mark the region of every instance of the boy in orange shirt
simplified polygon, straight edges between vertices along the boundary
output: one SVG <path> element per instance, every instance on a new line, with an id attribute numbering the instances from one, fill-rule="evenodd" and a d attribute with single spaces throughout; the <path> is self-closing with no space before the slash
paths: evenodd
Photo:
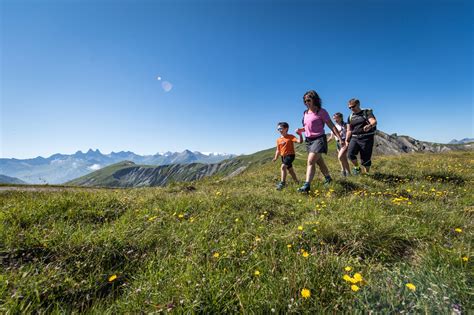
<path id="1" fill-rule="evenodd" d="M 280 132 L 281 136 L 277 140 L 277 146 L 276 150 L 275 155 L 272 161 L 275 162 L 280 155 L 282 161 L 281 170 L 281 182 L 277 186 L 276 190 L 282 190 L 285 186 L 286 182 L 287 172 L 289 172 L 295 182 L 299 182 L 293 168 L 292 163 L 295 158 L 295 153 L 294 146 L 293 142 L 301 143 L 303 142 L 302 133 L 297 131 L 299 136 L 298 140 L 294 135 L 288 134 L 289 125 L 285 122 L 279 122 L 277 130 Z"/>

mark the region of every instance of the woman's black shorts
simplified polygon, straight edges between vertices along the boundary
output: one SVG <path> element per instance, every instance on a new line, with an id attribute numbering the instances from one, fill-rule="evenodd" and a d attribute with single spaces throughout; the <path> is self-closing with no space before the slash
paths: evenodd
<path id="1" fill-rule="evenodd" d="M 295 159 L 295 155 L 285 155 L 287 156 L 281 156 L 282 164 L 286 165 L 288 169 L 292 168 L 292 163 Z"/>

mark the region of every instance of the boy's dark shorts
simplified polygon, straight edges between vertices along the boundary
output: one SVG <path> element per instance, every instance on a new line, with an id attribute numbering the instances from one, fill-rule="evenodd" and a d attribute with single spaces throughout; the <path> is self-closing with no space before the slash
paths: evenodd
<path id="1" fill-rule="evenodd" d="M 325 133 L 324 135 L 314 138 L 306 138 L 306 144 L 307 152 L 310 153 L 323 153 L 327 154 L 328 150 L 327 139 Z"/>
<path id="2" fill-rule="evenodd" d="M 285 155 L 287 156 L 281 156 L 282 164 L 286 165 L 288 169 L 291 169 L 292 167 L 292 163 L 295 159 L 295 155 Z"/>

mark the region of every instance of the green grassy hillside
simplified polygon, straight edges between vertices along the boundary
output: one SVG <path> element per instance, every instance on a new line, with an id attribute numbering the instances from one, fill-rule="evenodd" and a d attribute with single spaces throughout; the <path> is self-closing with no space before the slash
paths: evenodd
<path id="1" fill-rule="evenodd" d="M 197 312 L 201 313 L 232 312 L 254 313 L 285 312 L 389 312 L 470 313 L 473 303 L 473 285 L 472 270 L 474 153 L 422 154 L 375 158 L 372 175 L 342 179 L 338 175 L 338 166 L 332 155 L 326 159 L 336 180 L 328 188 L 321 185 L 322 178 L 316 178 L 310 195 L 297 194 L 295 184 L 280 192 L 274 189 L 279 176 L 279 164 L 270 162 L 273 149 L 249 157 L 253 162 L 244 173 L 229 179 L 223 176 L 211 177 L 196 182 L 175 184 L 159 188 L 54 191 L 50 192 L 0 192 L 0 257 L 1 261 L 0 290 L 0 313 L 85 311 L 100 314 L 123 312 Z M 295 165 L 298 175 L 304 176 L 305 154 L 299 151 Z"/>

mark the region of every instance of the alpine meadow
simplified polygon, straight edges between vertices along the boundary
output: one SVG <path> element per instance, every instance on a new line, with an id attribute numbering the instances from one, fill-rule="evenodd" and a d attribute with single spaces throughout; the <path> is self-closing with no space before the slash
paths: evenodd
<path id="1" fill-rule="evenodd" d="M 247 169 L 234 176 L 219 174 L 191 182 L 173 183 L 160 187 L 114 189 L 59 186 L 37 191 L 11 190 L 0 192 L 1 213 L 0 246 L 1 271 L 0 280 L 0 312 L 13 314 L 26 313 L 72 313 L 83 312 L 95 314 L 169 312 L 178 313 L 372 313 L 468 313 L 473 311 L 473 285 L 472 268 L 474 155 L 472 151 L 440 153 L 416 153 L 393 156 L 376 156 L 371 174 L 344 178 L 337 175 L 329 186 L 323 186 L 317 177 L 309 194 L 296 193 L 297 185 L 291 183 L 281 191 L 276 191 L 279 164 L 270 162 L 274 148 L 249 156 Z M 296 173 L 302 177 L 306 162 L 303 146 L 298 146 L 295 164 Z M 328 166 L 333 174 L 338 174 L 339 167 L 331 145 Z"/>

